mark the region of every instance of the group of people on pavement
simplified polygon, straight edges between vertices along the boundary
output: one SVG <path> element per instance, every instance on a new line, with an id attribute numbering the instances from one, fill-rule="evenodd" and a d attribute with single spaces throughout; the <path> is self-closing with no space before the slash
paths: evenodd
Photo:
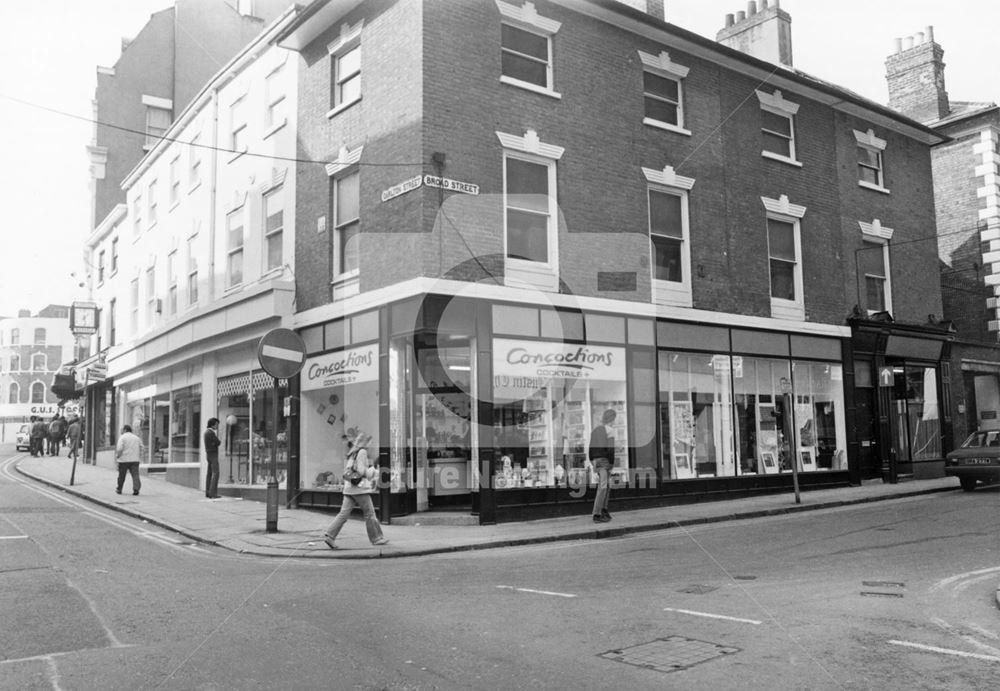
<path id="1" fill-rule="evenodd" d="M 47 423 L 42 416 L 31 416 L 29 432 L 29 448 L 31 455 L 35 457 L 50 456 L 58 456 L 64 444 L 69 446 L 68 456 L 73 457 L 78 453 L 83 431 L 82 421 L 80 417 L 75 415 L 68 418 L 57 413 Z"/>
<path id="2" fill-rule="evenodd" d="M 353 438 L 347 435 L 342 436 L 344 447 L 343 498 L 339 512 L 324 533 L 324 541 L 330 549 L 337 549 L 336 540 L 354 508 L 361 508 L 368 537 L 373 546 L 381 546 L 390 542 L 384 537 L 371 497 L 377 490 L 378 470 L 369 457 L 367 448 L 371 441 L 371 436 L 359 431 Z M 603 412 L 600 425 L 594 426 L 588 446 L 588 456 L 598 477 L 598 485 L 592 512 L 594 522 L 602 523 L 612 520 L 608 508 L 610 495 L 611 471 L 614 466 L 615 444 L 612 426 L 616 418 L 615 410 L 609 409 Z M 139 473 L 141 457 L 141 441 L 129 425 L 125 425 L 117 442 L 115 456 L 118 464 L 117 493 L 121 495 L 126 475 L 132 475 L 132 495 L 139 495 L 141 484 Z M 207 461 L 206 498 L 218 499 L 219 466 L 218 451 L 221 444 L 218 434 L 219 418 L 213 417 L 208 420 L 203 437 Z"/>

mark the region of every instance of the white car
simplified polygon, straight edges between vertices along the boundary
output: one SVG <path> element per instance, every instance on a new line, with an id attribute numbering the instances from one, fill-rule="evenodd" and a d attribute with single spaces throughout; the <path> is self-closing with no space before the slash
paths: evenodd
<path id="1" fill-rule="evenodd" d="M 21 450 L 26 451 L 30 450 L 30 424 L 23 424 L 16 433 L 16 450 L 21 451 Z"/>

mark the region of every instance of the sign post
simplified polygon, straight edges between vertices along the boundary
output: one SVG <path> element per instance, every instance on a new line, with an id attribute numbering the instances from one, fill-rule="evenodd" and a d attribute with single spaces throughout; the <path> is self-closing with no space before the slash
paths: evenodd
<path id="1" fill-rule="evenodd" d="M 266 532 L 271 533 L 277 532 L 278 507 L 277 452 L 278 444 L 279 380 L 292 378 L 299 373 L 304 363 L 306 351 L 305 344 L 296 332 L 284 328 L 270 330 L 261 339 L 258 346 L 258 360 L 262 368 L 274 379 L 271 463 L 266 493 Z"/>

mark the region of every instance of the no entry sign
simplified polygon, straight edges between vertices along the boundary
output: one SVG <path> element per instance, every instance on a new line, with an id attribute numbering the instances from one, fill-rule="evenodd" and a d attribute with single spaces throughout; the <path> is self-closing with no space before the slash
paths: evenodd
<path id="1" fill-rule="evenodd" d="M 292 330 L 281 328 L 271 330 L 261 338 L 258 348 L 258 359 L 262 368 L 270 375 L 277 379 L 288 379 L 296 375 L 301 369 L 305 360 L 306 348 L 300 336 Z"/>

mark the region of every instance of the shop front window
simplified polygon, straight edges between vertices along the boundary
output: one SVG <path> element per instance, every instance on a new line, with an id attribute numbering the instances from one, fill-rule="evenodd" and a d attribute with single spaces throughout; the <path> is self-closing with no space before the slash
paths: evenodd
<path id="1" fill-rule="evenodd" d="M 260 370 L 251 373 L 220 378 L 217 385 L 219 418 L 225 428 L 220 430 L 225 454 L 224 460 L 220 458 L 220 472 L 223 483 L 242 485 L 265 485 L 271 476 L 273 463 L 276 480 L 281 484 L 286 480 L 288 458 L 286 422 L 283 413 L 283 406 L 278 406 L 278 419 L 274 420 L 274 379 Z M 277 394 L 282 398 L 287 395 L 287 385 L 283 383 Z M 273 448 L 277 438 L 277 449 Z"/>
<path id="2" fill-rule="evenodd" d="M 494 450 L 497 468 L 494 483 L 496 489 L 557 486 L 580 487 L 597 481 L 588 453 L 590 435 L 600 423 L 604 411 L 610 409 L 616 412 L 611 435 L 614 440 L 614 475 L 627 477 L 629 466 L 628 416 L 626 407 L 625 350 L 617 347 L 494 339 Z"/>
<path id="3" fill-rule="evenodd" d="M 201 385 L 197 384 L 174 392 L 173 396 L 170 429 L 171 429 L 169 458 L 171 463 L 200 463 L 199 455 L 202 423 L 201 414 Z"/>
<path id="4" fill-rule="evenodd" d="M 894 366 L 893 411 L 892 429 L 895 436 L 895 447 L 898 451 L 900 461 L 920 461 L 942 458 L 941 428 L 938 409 L 937 372 L 935 367 L 918 365 Z"/>
<path id="5" fill-rule="evenodd" d="M 706 353 L 659 352 L 661 452 L 665 478 L 680 479 L 709 476 L 755 475 L 791 472 L 795 463 L 798 471 L 841 470 L 847 469 L 845 416 L 842 366 L 837 363 L 812 362 Z"/>
<path id="6" fill-rule="evenodd" d="M 378 373 L 379 351 L 377 344 L 372 344 L 308 358 L 301 373 L 301 488 L 306 489 L 340 491 L 343 487 L 342 477 L 346 458 L 345 439 L 354 439 L 360 434 L 370 435 L 372 441 L 368 448 L 369 459 L 377 464 L 379 439 L 379 382 Z"/>

